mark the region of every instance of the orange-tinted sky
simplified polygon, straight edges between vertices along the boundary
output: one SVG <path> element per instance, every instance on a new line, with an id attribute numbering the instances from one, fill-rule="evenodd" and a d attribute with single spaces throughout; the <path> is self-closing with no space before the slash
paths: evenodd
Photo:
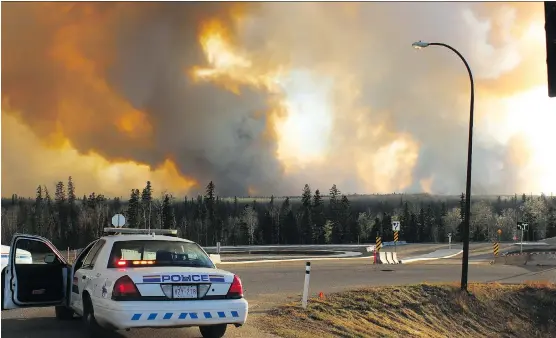
<path id="1" fill-rule="evenodd" d="M 158 192 L 195 193 L 213 179 L 221 195 L 272 194 L 298 194 L 305 183 L 325 191 L 334 183 L 344 192 L 372 193 L 407 192 L 459 193 L 464 190 L 469 86 L 465 69 L 455 54 L 437 47 L 416 51 L 410 47 L 415 40 L 437 41 L 452 44 L 466 56 L 475 74 L 477 90 L 474 169 L 474 193 L 556 192 L 556 157 L 550 156 L 551 126 L 556 125 L 556 101 L 547 98 L 543 3 L 262 3 L 250 4 L 182 3 L 127 3 L 2 3 L 2 195 L 32 195 L 38 184 L 51 185 L 72 175 L 79 195 L 92 192 L 127 196 L 130 189 L 140 188 L 150 179 Z"/>

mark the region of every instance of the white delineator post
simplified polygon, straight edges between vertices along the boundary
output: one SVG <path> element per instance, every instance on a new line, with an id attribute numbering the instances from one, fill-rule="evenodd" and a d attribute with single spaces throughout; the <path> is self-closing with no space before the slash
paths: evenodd
<path id="1" fill-rule="evenodd" d="M 307 306 L 307 302 L 309 287 L 310 278 L 311 264 L 310 262 L 306 262 L 306 270 L 305 275 L 303 292 L 302 301 L 302 307 L 305 309 Z"/>

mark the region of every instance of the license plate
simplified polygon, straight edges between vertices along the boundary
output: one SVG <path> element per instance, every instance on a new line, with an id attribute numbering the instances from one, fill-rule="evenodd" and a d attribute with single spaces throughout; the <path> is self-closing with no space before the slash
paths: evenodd
<path id="1" fill-rule="evenodd" d="M 191 286 L 173 286 L 173 298 L 182 299 L 191 299 L 198 298 L 197 293 L 197 286 L 193 286 L 189 285 Z"/>

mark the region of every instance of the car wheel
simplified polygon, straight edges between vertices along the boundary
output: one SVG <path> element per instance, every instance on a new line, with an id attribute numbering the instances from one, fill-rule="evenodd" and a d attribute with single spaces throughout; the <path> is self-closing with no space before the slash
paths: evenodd
<path id="1" fill-rule="evenodd" d="M 100 325 L 98 323 L 95 318 L 94 314 L 94 310 L 91 299 L 87 294 L 83 299 L 83 304 L 84 308 L 83 315 L 83 319 L 88 332 L 89 332 L 91 338 L 103 337 L 107 336 L 111 331 L 106 329 Z"/>
<path id="2" fill-rule="evenodd" d="M 227 325 L 225 324 L 221 324 L 217 325 L 205 326 L 200 326 L 199 328 L 203 338 L 219 338 L 223 337 L 226 331 Z"/>
<path id="3" fill-rule="evenodd" d="M 74 311 L 71 309 L 65 306 L 56 306 L 55 309 L 55 314 L 57 319 L 60 320 L 69 320 L 73 319 Z"/>

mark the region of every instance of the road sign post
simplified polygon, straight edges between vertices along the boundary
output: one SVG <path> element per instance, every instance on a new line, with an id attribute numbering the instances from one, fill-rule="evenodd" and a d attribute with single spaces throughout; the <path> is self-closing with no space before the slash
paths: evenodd
<path id="1" fill-rule="evenodd" d="M 395 220 L 391 222 L 392 226 L 392 229 L 394 233 L 394 241 L 395 251 L 397 254 L 398 231 L 399 233 L 400 229 L 400 222 L 396 220 Z"/>
<path id="2" fill-rule="evenodd" d="M 517 222 L 517 229 L 520 230 L 521 230 L 521 234 L 520 249 L 520 253 L 524 252 L 523 251 L 523 245 L 524 231 L 527 230 L 528 226 L 528 223 L 522 222 Z"/>

